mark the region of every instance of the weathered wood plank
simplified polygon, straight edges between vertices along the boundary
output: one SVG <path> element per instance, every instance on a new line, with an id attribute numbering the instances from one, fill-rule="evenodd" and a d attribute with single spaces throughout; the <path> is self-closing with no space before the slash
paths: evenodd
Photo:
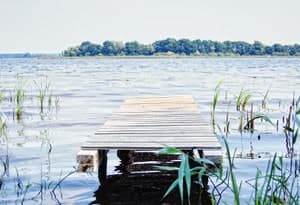
<path id="1" fill-rule="evenodd" d="M 163 141 L 158 143 L 144 142 L 116 142 L 113 144 L 110 142 L 103 141 L 99 141 L 97 142 L 93 141 L 91 142 L 87 142 L 80 147 L 84 150 L 105 149 L 114 149 L 135 150 L 152 150 L 159 149 L 163 148 L 167 146 L 174 147 L 179 149 L 188 150 L 196 149 L 203 150 L 201 149 L 208 150 L 210 149 L 215 150 L 220 150 L 221 148 L 220 144 L 217 142 L 192 142 L 192 146 L 190 142 L 163 142 Z"/>
<path id="2" fill-rule="evenodd" d="M 170 101 L 172 103 L 176 101 L 193 102 L 194 102 L 194 98 L 192 96 L 188 95 L 175 95 L 173 96 L 154 96 L 156 97 L 151 96 L 147 96 L 141 97 L 142 96 L 127 98 L 125 101 L 125 103 L 130 103 L 137 102 L 141 103 L 142 102 L 163 102 Z"/>
<path id="3" fill-rule="evenodd" d="M 96 132 L 94 136 L 91 138 L 100 140 L 101 141 L 103 137 L 126 137 L 133 138 L 131 137 L 146 138 L 151 138 L 168 137 L 175 138 L 180 137 L 184 137 L 187 139 L 190 137 L 197 138 L 195 139 L 200 138 L 198 139 L 203 140 L 207 139 L 205 137 L 216 139 L 213 134 L 204 134 L 199 132 L 197 133 L 189 133 L 167 132 L 153 132 L 149 131 L 141 132 L 137 131 L 137 132 L 132 131 L 130 132 Z"/>
<path id="4" fill-rule="evenodd" d="M 125 121 L 119 120 L 121 121 L 115 120 L 111 120 L 113 121 L 108 121 L 104 123 L 105 125 L 110 124 L 158 124 L 162 123 L 167 124 L 173 124 L 182 125 L 180 124 L 187 125 L 196 125 L 201 126 L 201 125 L 205 126 L 209 126 L 207 124 L 195 121 L 187 121 L 189 120 L 183 121 L 158 121 L 160 120 L 154 121 L 144 121 L 140 120 L 132 121 Z"/>
<path id="5" fill-rule="evenodd" d="M 157 129 L 124 129 L 120 130 L 114 129 L 110 129 L 104 130 L 106 129 L 99 130 L 94 134 L 99 135 L 103 135 L 124 134 L 131 135 L 131 134 L 140 136 L 141 137 L 145 135 L 149 135 L 153 136 L 161 134 L 161 136 L 165 135 L 184 136 L 189 135 L 197 137 L 202 137 L 204 136 L 211 137 L 215 136 L 211 133 L 209 132 L 205 133 L 200 131 L 202 130 L 188 130 L 190 131 L 182 130 L 172 130 L 164 129 L 160 130 L 156 128 Z"/>
<path id="6" fill-rule="evenodd" d="M 163 142 L 184 142 L 188 141 L 199 142 L 199 143 L 204 142 L 202 143 L 209 142 L 218 142 L 218 140 L 214 138 L 210 137 L 200 137 L 196 136 L 192 137 L 193 136 L 183 137 L 179 136 L 167 137 L 171 135 L 168 135 L 159 137 L 148 135 L 150 136 L 146 136 L 140 137 L 138 135 L 134 136 L 126 135 L 117 135 L 119 136 L 113 135 L 105 135 L 101 136 L 101 142 L 105 141 L 114 143 L 119 141 L 126 142 L 158 142 L 156 143 Z M 87 142 L 96 142 L 98 141 L 96 137 L 92 138 Z"/>

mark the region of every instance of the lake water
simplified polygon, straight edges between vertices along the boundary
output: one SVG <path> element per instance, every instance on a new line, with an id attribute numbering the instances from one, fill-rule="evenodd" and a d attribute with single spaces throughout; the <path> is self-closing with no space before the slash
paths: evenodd
<path id="1" fill-rule="evenodd" d="M 297 98 L 300 94 L 300 58 L 227 58 L 133 59 L 88 59 L 0 59 L 0 90 L 3 95 L 3 101 L 0 106 L 2 118 L 6 118 L 8 146 L 7 150 L 5 136 L 1 138 L 0 154 L 1 160 L 5 161 L 7 151 L 9 158 L 9 171 L 2 179 L 2 186 L 0 192 L 0 204 L 35 204 L 87 204 L 95 200 L 94 193 L 98 188 L 99 184 L 96 173 L 75 173 L 66 178 L 55 190 L 56 197 L 50 192 L 60 180 L 76 168 L 76 156 L 81 144 L 89 138 L 109 117 L 128 96 L 179 95 L 193 95 L 198 103 L 200 112 L 210 119 L 211 105 L 216 86 L 221 80 L 220 93 L 220 99 L 216 111 L 216 124 L 223 128 L 225 124 L 226 113 L 229 112 L 230 132 L 228 139 L 232 152 L 236 147 L 235 172 L 239 180 L 246 180 L 255 176 L 256 168 L 264 169 L 268 160 L 276 152 L 280 155 L 286 155 L 285 139 L 282 129 L 282 117 L 286 115 L 293 97 Z M 253 134 L 245 133 L 241 135 L 238 129 L 240 113 L 236 111 L 235 106 L 236 99 L 242 88 L 249 91 L 251 96 L 249 104 L 253 103 L 255 112 L 267 114 L 274 123 L 279 122 L 279 130 L 267 123 L 260 123 L 256 125 L 257 130 Z M 40 105 L 37 97 L 39 84 L 50 82 L 51 106 L 48 110 L 48 96 L 45 101 L 44 114 L 40 115 Z M 22 115 L 19 121 L 14 114 L 17 108 L 15 94 L 18 87 L 25 90 L 25 98 L 22 104 Z M 108 174 L 116 174 L 113 168 L 120 163 L 113 150 L 109 155 Z M 269 90 L 267 109 L 261 109 L 261 102 L 267 90 Z M 242 193 L 245 199 L 249 198 L 250 187 L 245 186 Z M 230 194 L 224 193 L 224 197 L 231 201 Z M 249 153 L 254 153 L 254 159 L 248 159 Z M 0 174 L 5 171 L 1 165 Z M 299 152 L 299 143 L 297 147 Z"/>

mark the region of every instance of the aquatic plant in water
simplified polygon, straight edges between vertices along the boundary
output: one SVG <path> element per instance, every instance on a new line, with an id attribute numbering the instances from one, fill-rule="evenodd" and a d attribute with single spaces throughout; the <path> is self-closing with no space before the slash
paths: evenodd
<path id="1" fill-rule="evenodd" d="M 262 108 L 266 109 L 267 105 L 267 103 L 269 96 L 269 90 L 270 92 L 269 88 L 265 93 L 263 97 L 262 104 Z"/>
<path id="2" fill-rule="evenodd" d="M 38 94 L 37 96 L 39 101 L 40 113 L 43 114 L 44 112 L 44 106 L 45 100 L 47 95 L 49 95 L 48 100 L 48 106 L 51 102 L 51 98 L 50 87 L 51 83 L 49 82 L 47 76 L 46 79 L 43 81 L 42 79 L 39 84 L 37 81 L 34 81 L 38 90 Z"/>
<path id="3" fill-rule="evenodd" d="M 21 119 L 23 110 L 23 104 L 25 100 L 25 89 L 24 91 L 25 82 L 23 78 L 19 76 L 17 76 L 17 83 L 15 89 L 15 101 L 14 99 L 15 105 L 15 112 L 18 123 Z"/>
<path id="4" fill-rule="evenodd" d="M 196 176 L 199 182 L 199 186 L 205 187 L 205 184 L 203 184 L 202 179 L 203 176 L 207 176 L 212 173 L 208 171 L 207 167 L 207 165 L 211 166 L 215 166 L 213 162 L 209 160 L 204 158 L 196 157 L 195 158 L 175 148 L 170 147 L 166 147 L 166 148 L 160 150 L 159 154 L 180 155 L 180 159 L 181 159 L 179 167 L 167 166 L 155 166 L 157 169 L 167 171 L 177 171 L 177 179 L 170 185 L 168 189 L 165 193 L 163 197 L 164 198 L 169 194 L 176 188 L 178 187 L 180 196 L 181 202 L 183 205 L 184 195 L 185 189 L 186 189 L 188 204 L 191 204 L 190 198 L 191 196 L 191 185 L 193 182 L 191 177 Z M 197 164 L 201 166 L 195 166 L 191 167 L 189 161 L 192 160 Z"/>
<path id="5" fill-rule="evenodd" d="M 57 96 L 55 98 L 55 108 L 56 112 L 57 112 L 60 106 L 60 98 L 61 97 Z"/>
<path id="6" fill-rule="evenodd" d="M 219 100 L 220 91 L 220 87 L 222 82 L 221 80 L 216 86 L 214 90 L 215 91 L 212 104 L 212 109 L 211 113 L 212 119 L 212 123 L 214 126 L 215 122 L 215 112 L 217 104 Z"/>
<path id="7" fill-rule="evenodd" d="M 3 99 L 3 95 L 0 91 L 0 103 L 2 103 Z"/>

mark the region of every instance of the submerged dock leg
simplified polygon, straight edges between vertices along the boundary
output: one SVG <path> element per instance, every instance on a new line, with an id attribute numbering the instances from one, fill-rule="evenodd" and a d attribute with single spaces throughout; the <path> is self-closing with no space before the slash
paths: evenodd
<path id="1" fill-rule="evenodd" d="M 99 165 L 98 168 L 98 178 L 100 183 L 104 183 L 106 179 L 107 173 L 107 154 L 108 150 L 98 150 Z"/>

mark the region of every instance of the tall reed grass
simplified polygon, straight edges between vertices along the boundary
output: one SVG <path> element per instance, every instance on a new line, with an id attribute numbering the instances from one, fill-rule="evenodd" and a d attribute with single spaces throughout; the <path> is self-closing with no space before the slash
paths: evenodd
<path id="1" fill-rule="evenodd" d="M 212 124 L 215 125 L 215 113 L 216 107 L 218 103 L 220 94 L 220 87 L 222 83 L 222 81 L 219 81 L 214 90 L 214 94 L 213 98 L 212 107 L 211 116 L 212 120 Z"/>
<path id="2" fill-rule="evenodd" d="M 38 92 L 38 93 L 37 97 L 39 101 L 40 113 L 43 114 L 44 112 L 45 102 L 47 95 L 48 97 L 48 107 L 51 103 L 51 92 L 50 88 L 51 84 L 47 77 L 46 76 L 45 80 L 41 80 L 40 82 L 34 81 L 35 84 L 37 88 Z"/>

